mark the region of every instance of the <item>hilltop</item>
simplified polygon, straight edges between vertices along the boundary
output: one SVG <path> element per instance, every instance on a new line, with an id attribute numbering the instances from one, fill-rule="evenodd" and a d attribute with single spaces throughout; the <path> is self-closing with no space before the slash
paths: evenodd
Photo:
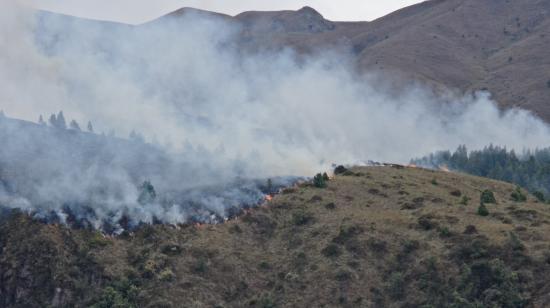
<path id="1" fill-rule="evenodd" d="M 330 180 L 327 188 L 320 189 L 306 183 L 285 190 L 271 201 L 237 219 L 219 225 L 143 226 L 134 233 L 125 233 L 117 237 L 109 237 L 95 231 L 72 229 L 59 225 L 48 225 L 33 221 L 21 214 L 14 213 L 0 225 L 0 305 L 6 307 L 79 306 L 110 307 L 115 303 L 122 307 L 246 307 L 299 307 L 307 305 L 322 307 L 402 307 L 455 305 L 460 308 L 478 304 L 503 307 L 547 307 L 550 303 L 547 279 L 550 269 L 550 207 L 529 195 L 524 203 L 512 201 L 511 194 L 517 188 L 510 184 L 467 175 L 393 166 L 354 168 Z M 485 217 L 477 214 L 481 193 L 485 190 L 493 191 L 497 204 L 486 204 L 490 214 Z"/>

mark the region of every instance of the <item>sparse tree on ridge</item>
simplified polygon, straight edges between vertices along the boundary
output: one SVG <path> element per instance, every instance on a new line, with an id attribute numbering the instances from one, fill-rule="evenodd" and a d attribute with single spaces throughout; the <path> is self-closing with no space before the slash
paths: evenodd
<path id="1" fill-rule="evenodd" d="M 3 110 L 0 110 L 0 118 L 4 118 L 5 116 L 5 114 Z"/>
<path id="2" fill-rule="evenodd" d="M 42 115 L 40 115 L 38 120 L 38 124 L 42 125 L 46 125 L 46 122 L 44 120 Z"/>
<path id="3" fill-rule="evenodd" d="M 70 129 L 78 131 L 81 131 L 81 129 L 78 123 L 74 120 L 73 119 L 70 123 Z"/>
<path id="4" fill-rule="evenodd" d="M 56 120 L 57 126 L 57 128 L 63 129 L 67 129 L 67 126 L 64 115 L 63 116 L 63 111 L 60 111 L 57 116 L 57 122 Z"/>
<path id="5" fill-rule="evenodd" d="M 91 121 L 88 121 L 87 127 L 87 131 L 91 133 L 94 133 L 94 131 Z"/>
<path id="6" fill-rule="evenodd" d="M 57 127 L 57 118 L 55 114 L 52 114 L 49 119 L 49 124 L 53 127 Z"/>

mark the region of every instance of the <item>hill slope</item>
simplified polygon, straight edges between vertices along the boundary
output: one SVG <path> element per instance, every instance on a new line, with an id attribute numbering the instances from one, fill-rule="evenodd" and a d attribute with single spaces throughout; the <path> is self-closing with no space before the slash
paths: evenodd
<path id="1" fill-rule="evenodd" d="M 4 307 L 83 306 L 110 307 L 116 303 L 124 307 L 295 307 L 310 305 L 321 307 L 409 307 L 425 305 L 439 307 L 453 303 L 460 308 L 482 303 L 487 306 L 514 307 L 547 307 L 550 303 L 547 279 L 550 269 L 550 206 L 539 203 L 530 195 L 525 203 L 514 203 L 509 196 L 516 188 L 509 184 L 460 174 L 436 172 L 414 168 L 371 167 L 352 169 L 352 174 L 336 176 L 325 190 L 304 185 L 286 190 L 268 204 L 226 224 L 172 227 L 163 225 L 145 226 L 134 233 L 111 238 L 92 231 L 68 229 L 58 225 L 44 225 L 15 213 L 0 225 L 0 305 Z M 489 189 L 495 193 L 497 204 L 487 204 L 490 214 L 486 218 L 477 214 L 481 190 Z"/>
<path id="2" fill-rule="evenodd" d="M 527 0 L 514 1 L 494 0 L 485 1 L 467 0 L 432 0 L 408 7 L 371 22 L 330 22 L 309 6 L 297 11 L 263 12 L 246 12 L 232 18 L 224 15 L 224 19 L 243 26 L 242 45 L 250 50 L 277 49 L 290 46 L 301 52 L 313 53 L 335 47 L 351 54 L 361 72 L 379 72 L 401 78 L 406 82 L 416 80 L 438 88 L 444 88 L 466 92 L 484 89 L 489 90 L 503 107 L 520 106 L 536 113 L 546 120 L 550 120 L 550 35 L 550 5 L 549 1 Z"/>

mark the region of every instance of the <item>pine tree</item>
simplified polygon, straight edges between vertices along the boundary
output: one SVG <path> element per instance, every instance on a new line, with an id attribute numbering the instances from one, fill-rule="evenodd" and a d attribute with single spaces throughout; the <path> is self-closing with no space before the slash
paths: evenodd
<path id="1" fill-rule="evenodd" d="M 70 123 L 70 129 L 78 131 L 81 131 L 81 129 L 78 123 L 74 120 L 73 119 Z"/>
<path id="2" fill-rule="evenodd" d="M 55 114 L 52 114 L 49 119 L 49 124 L 53 127 L 57 127 L 57 118 Z"/>
<path id="3" fill-rule="evenodd" d="M 46 122 L 44 120 L 42 115 L 40 115 L 38 121 L 39 124 L 42 125 L 46 125 Z"/>
<path id="4" fill-rule="evenodd" d="M 88 121 L 87 128 L 88 132 L 93 133 L 94 133 L 94 131 L 91 121 Z"/>
<path id="5" fill-rule="evenodd" d="M 57 128 L 62 129 L 67 129 L 67 126 L 64 115 L 63 116 L 63 111 L 60 111 L 57 116 L 57 122 L 56 120 L 57 126 Z"/>

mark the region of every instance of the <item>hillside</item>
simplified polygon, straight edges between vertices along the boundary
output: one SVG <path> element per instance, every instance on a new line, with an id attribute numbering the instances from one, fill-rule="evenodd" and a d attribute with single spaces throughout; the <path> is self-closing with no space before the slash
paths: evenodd
<path id="1" fill-rule="evenodd" d="M 416 307 L 442 307 L 454 302 L 454 307 L 473 307 L 480 304 L 490 307 L 547 307 L 550 303 L 547 279 L 550 269 L 550 206 L 538 202 L 531 196 L 523 203 L 512 202 L 510 195 L 515 189 L 513 185 L 471 176 L 395 166 L 355 168 L 332 179 L 324 190 L 305 184 L 288 189 L 263 206 L 225 224 L 174 226 L 163 225 L 143 226 L 133 233 L 125 233 L 118 237 L 106 237 L 97 232 L 73 229 L 31 221 L 24 215 L 13 213 L 0 226 L 0 307 L 84 306 L 107 307 L 175 307 Z M 495 193 L 497 204 L 487 204 L 490 216 L 482 217 L 477 214 L 481 192 L 487 188 Z"/>
<path id="2" fill-rule="evenodd" d="M 316 53 L 333 48 L 352 55 L 358 70 L 364 73 L 380 73 L 407 84 L 415 80 L 439 89 L 443 88 L 461 92 L 489 90 L 502 107 L 520 106 L 534 112 L 546 120 L 550 120 L 550 106 L 547 101 L 550 94 L 550 7 L 549 1 L 527 0 L 512 1 L 496 0 L 483 1 L 471 0 L 432 0 L 408 7 L 371 22 L 330 22 L 309 6 L 297 11 L 263 12 L 245 12 L 232 18 L 223 14 L 223 19 L 242 26 L 242 47 L 251 50 L 279 49 L 288 46 L 305 53 Z M 167 17 L 182 16 L 185 9 L 181 9 L 178 14 L 171 14 Z"/>
<path id="3" fill-rule="evenodd" d="M 223 21 L 226 25 L 220 24 L 219 33 L 232 25 L 241 29 L 236 44 L 241 50 L 255 53 L 268 50 L 277 50 L 290 47 L 302 54 L 316 54 L 335 49 L 342 54 L 349 55 L 360 73 L 375 74 L 386 77 L 399 87 L 417 82 L 427 85 L 437 90 L 445 89 L 460 94 L 480 90 L 489 90 L 500 105 L 505 108 L 517 106 L 533 111 L 546 121 L 550 121 L 550 106 L 548 100 L 550 90 L 550 2 L 534 0 L 507 1 L 503 0 L 432 0 L 405 8 L 371 22 L 334 22 L 327 20 L 313 8 L 305 7 L 297 11 L 260 12 L 256 11 L 244 12 L 234 17 L 222 14 L 188 8 L 183 8 L 151 22 L 136 27 L 104 22 L 85 21 L 81 19 L 68 17 L 62 22 L 54 22 L 57 31 L 70 31 L 75 24 L 97 25 L 96 32 L 106 36 L 115 29 L 142 29 L 145 34 L 149 25 L 172 19 L 185 19 L 191 14 Z M 38 39 L 47 47 L 52 41 L 63 40 L 63 35 L 57 34 L 51 38 L 41 34 Z M 101 46 L 105 43 L 98 35 L 94 44 Z M 53 27 L 43 22 L 44 27 Z"/>

